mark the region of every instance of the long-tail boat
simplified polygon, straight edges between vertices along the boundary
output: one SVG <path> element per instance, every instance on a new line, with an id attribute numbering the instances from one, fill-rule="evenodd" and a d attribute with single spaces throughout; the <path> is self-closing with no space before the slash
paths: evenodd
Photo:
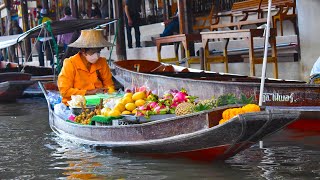
<path id="1" fill-rule="evenodd" d="M 135 122 L 125 125 L 83 125 L 67 121 L 55 113 L 48 97 L 48 92 L 57 90 L 56 84 L 45 84 L 39 83 L 46 98 L 48 104 L 49 116 L 49 123 L 53 131 L 63 138 L 79 143 L 101 148 L 110 149 L 115 152 L 125 152 L 156 157 L 184 157 L 196 160 L 210 161 L 226 159 L 249 147 L 265 137 L 279 130 L 299 118 L 300 112 L 298 111 L 274 110 L 243 114 L 237 116 L 223 124 L 219 124 L 219 120 L 221 120 L 223 111 L 228 108 L 238 106 L 227 106 L 201 112 L 180 116 L 174 116 L 162 119 L 156 119 L 142 123 Z"/>

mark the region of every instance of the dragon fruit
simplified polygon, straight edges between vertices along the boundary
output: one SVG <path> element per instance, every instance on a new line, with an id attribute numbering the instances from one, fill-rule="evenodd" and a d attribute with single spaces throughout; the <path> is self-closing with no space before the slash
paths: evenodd
<path id="1" fill-rule="evenodd" d="M 170 108 L 176 108 L 177 107 L 179 103 L 177 102 L 172 102 L 172 105 L 171 103 Z"/>
<path id="2" fill-rule="evenodd" d="M 188 101 L 187 100 L 187 96 L 189 96 L 185 93 L 180 91 L 181 92 L 176 93 L 173 98 L 173 102 L 175 102 L 180 103 Z"/>
<path id="3" fill-rule="evenodd" d="M 157 99 L 160 98 L 156 95 L 151 93 L 151 94 L 147 96 L 147 101 L 155 102 L 159 100 Z"/>
<path id="4" fill-rule="evenodd" d="M 147 90 L 146 86 L 142 86 L 138 88 L 138 92 L 142 92 Z"/>
<path id="5" fill-rule="evenodd" d="M 174 95 L 173 97 L 173 94 L 167 93 L 163 95 L 163 99 L 173 99 Z"/>
<path id="6" fill-rule="evenodd" d="M 151 102 L 148 104 L 147 105 L 150 109 L 154 109 L 157 105 L 158 107 L 158 103 L 156 102 Z"/>
<path id="7" fill-rule="evenodd" d="M 159 105 L 155 107 L 153 111 L 157 114 L 166 114 L 168 111 L 168 107 L 167 107 L 163 105 Z"/>

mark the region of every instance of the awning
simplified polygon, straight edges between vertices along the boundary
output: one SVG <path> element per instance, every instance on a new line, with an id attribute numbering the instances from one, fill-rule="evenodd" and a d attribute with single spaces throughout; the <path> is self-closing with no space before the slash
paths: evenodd
<path id="1" fill-rule="evenodd" d="M 54 36 L 61 34 L 63 34 L 85 29 L 96 28 L 100 26 L 103 27 L 109 24 L 116 22 L 116 20 L 112 19 L 81 19 L 79 20 L 57 21 L 52 21 L 50 25 Z M 38 37 L 40 32 L 41 33 L 40 37 L 45 36 L 43 35 L 44 31 L 41 31 L 46 24 L 44 23 L 33 28 L 22 34 L 17 35 L 1 36 L 0 37 L 0 49 L 6 48 L 20 42 L 27 37 L 31 37 L 34 38 Z"/>
<path id="2" fill-rule="evenodd" d="M 11 46 L 17 43 L 18 38 L 23 35 L 21 34 L 17 34 L 19 35 L 2 36 L 0 36 L 0 49 L 6 48 Z M 22 42 L 20 41 L 23 40 L 23 38 L 20 38 L 22 39 L 18 42 Z"/>

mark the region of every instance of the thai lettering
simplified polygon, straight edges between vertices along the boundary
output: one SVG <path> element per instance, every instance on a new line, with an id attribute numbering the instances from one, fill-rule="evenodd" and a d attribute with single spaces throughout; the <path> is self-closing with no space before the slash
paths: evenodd
<path id="1" fill-rule="evenodd" d="M 293 103 L 294 101 L 294 94 L 292 93 L 288 95 L 276 93 L 264 93 L 263 96 L 263 102 L 277 101 L 280 102 L 288 102 Z"/>

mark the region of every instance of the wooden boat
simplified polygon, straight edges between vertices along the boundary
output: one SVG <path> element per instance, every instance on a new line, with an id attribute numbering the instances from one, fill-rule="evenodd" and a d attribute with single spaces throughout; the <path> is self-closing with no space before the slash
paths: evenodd
<path id="1" fill-rule="evenodd" d="M 14 101 L 18 98 L 22 96 L 25 89 L 31 85 L 35 83 L 35 81 L 31 81 L 30 78 L 31 78 L 31 74 L 23 73 L 11 72 L 13 73 L 0 73 L 0 102 L 7 102 Z"/>
<path id="2" fill-rule="evenodd" d="M 198 70 L 171 65 L 167 65 L 158 62 L 145 60 L 130 60 L 128 61 L 119 61 L 114 63 L 115 72 L 114 77 L 126 87 L 137 86 L 142 86 L 144 85 L 152 89 L 158 90 L 160 94 L 169 89 L 176 89 L 185 88 L 189 93 L 202 99 L 207 99 L 213 96 L 217 97 L 221 95 L 231 93 L 240 96 L 241 93 L 248 97 L 253 96 L 256 103 L 258 102 L 259 98 L 260 82 L 260 78 L 233 74 L 209 72 L 205 72 Z M 274 79 L 266 79 L 263 97 L 263 105 L 268 106 L 320 106 L 320 85 L 315 85 L 307 84 L 302 81 L 297 81 Z"/>
<path id="3" fill-rule="evenodd" d="M 249 147 L 253 144 L 267 136 L 281 129 L 300 117 L 300 111 L 283 111 L 275 110 L 244 114 L 235 117 L 223 124 L 218 125 L 222 112 L 232 106 L 221 107 L 214 110 L 206 111 L 182 116 L 166 118 L 139 124 L 133 124 L 121 126 L 104 126 L 82 125 L 69 122 L 56 115 L 48 99 L 47 90 L 57 90 L 55 86 L 51 84 L 44 85 L 39 83 L 48 102 L 49 116 L 49 123 L 52 129 L 59 135 L 72 141 L 76 141 L 85 144 L 110 149 L 121 152 L 126 152 L 157 157 L 186 157 L 195 160 L 211 161 L 216 160 L 223 160 L 228 158 Z"/>
<path id="4" fill-rule="evenodd" d="M 205 72 L 198 70 L 172 65 L 168 65 L 154 61 L 142 60 L 130 60 L 128 61 L 119 61 L 114 63 L 114 77 L 126 87 L 139 86 L 146 86 L 152 89 L 158 90 L 160 94 L 169 89 L 176 89 L 185 88 L 189 93 L 202 99 L 210 98 L 213 96 L 217 97 L 224 94 L 231 93 L 240 96 L 241 93 L 248 97 L 253 96 L 256 104 L 259 100 L 260 79 L 256 77 L 250 77 L 241 75 L 210 72 Z M 320 132 L 320 85 L 316 85 L 308 84 L 302 81 L 296 81 L 276 79 L 266 79 L 263 97 L 263 105 L 271 109 L 278 109 L 297 110 L 306 112 L 296 121 L 288 126 L 288 128 L 303 131 L 311 131 Z"/>
<path id="5" fill-rule="evenodd" d="M 28 73 L 32 75 L 33 76 L 43 76 L 52 75 L 53 73 L 52 68 L 48 67 L 33 66 L 27 65 L 23 66 L 16 63 L 0 61 L 0 73 L 9 72 L 20 72 L 23 68 L 24 73 Z"/>

